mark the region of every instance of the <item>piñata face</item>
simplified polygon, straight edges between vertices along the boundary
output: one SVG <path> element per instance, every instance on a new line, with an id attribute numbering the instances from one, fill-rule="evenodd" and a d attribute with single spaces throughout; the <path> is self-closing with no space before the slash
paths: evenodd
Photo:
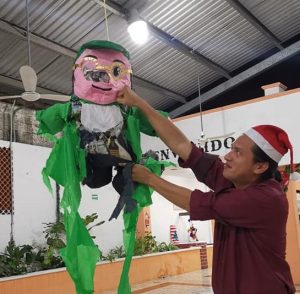
<path id="1" fill-rule="evenodd" d="M 80 98 L 98 104 L 109 104 L 115 102 L 117 94 L 124 86 L 131 86 L 131 81 L 130 76 L 131 70 L 131 66 L 127 58 L 120 52 L 110 49 L 85 49 L 76 61 L 74 68 L 74 94 Z"/>

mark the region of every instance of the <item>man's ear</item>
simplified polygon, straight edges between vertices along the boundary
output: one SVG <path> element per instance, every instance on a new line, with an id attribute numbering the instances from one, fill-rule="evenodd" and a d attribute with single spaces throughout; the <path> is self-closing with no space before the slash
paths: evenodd
<path id="1" fill-rule="evenodd" d="M 255 166 L 254 173 L 258 175 L 263 174 L 269 167 L 269 163 L 267 162 L 258 162 L 254 164 L 256 165 Z"/>

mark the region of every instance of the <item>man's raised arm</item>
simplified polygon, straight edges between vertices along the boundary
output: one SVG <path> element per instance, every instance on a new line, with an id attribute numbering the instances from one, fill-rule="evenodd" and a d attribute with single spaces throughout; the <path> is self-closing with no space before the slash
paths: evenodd
<path id="1" fill-rule="evenodd" d="M 190 154 L 192 147 L 191 143 L 185 135 L 167 118 L 166 118 L 156 111 L 155 109 L 128 87 L 124 87 L 118 94 L 117 98 L 117 102 L 123 104 L 130 106 L 134 106 L 140 109 L 144 114 L 149 121 L 152 126 L 155 130 L 157 134 L 166 145 L 183 160 L 187 160 Z"/>

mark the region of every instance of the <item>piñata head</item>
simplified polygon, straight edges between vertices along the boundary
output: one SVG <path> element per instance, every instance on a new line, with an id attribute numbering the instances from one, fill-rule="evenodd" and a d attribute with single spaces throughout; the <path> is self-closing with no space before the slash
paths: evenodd
<path id="1" fill-rule="evenodd" d="M 129 53 L 125 48 L 118 44 L 109 41 L 93 40 L 81 46 L 78 52 L 74 67 L 74 94 L 81 99 L 89 101 L 98 104 L 104 105 L 114 103 L 118 92 L 125 86 L 131 86 L 131 65 L 129 62 Z"/>

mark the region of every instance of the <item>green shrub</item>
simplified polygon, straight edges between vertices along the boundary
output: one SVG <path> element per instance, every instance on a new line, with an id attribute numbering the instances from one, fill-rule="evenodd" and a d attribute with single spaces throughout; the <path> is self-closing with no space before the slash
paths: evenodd
<path id="1" fill-rule="evenodd" d="M 139 256 L 152 253 L 169 251 L 176 250 L 179 248 L 172 244 L 168 244 L 164 242 L 158 243 L 155 239 L 156 237 L 149 234 L 145 236 L 140 238 L 137 238 L 135 242 L 134 251 L 133 255 L 135 256 Z M 126 255 L 123 246 L 118 247 L 118 246 L 110 250 L 106 256 L 102 256 L 101 260 L 107 260 L 112 262 L 112 261 L 116 259 L 125 257 Z"/>
<path id="2" fill-rule="evenodd" d="M 38 246 L 34 247 L 30 245 L 24 245 L 16 246 L 14 242 L 9 242 L 4 251 L 4 253 L 0 253 L 0 277 L 5 277 L 14 275 L 18 275 L 41 270 L 52 269 L 64 266 L 64 262 L 59 254 L 59 250 L 65 246 L 65 227 L 63 222 L 60 221 L 52 223 L 45 223 L 45 229 L 43 233 L 45 234 L 46 242 L 46 246 Z M 82 220 L 89 230 L 104 223 L 104 221 L 102 221 L 90 226 L 98 217 L 97 212 L 87 216 Z M 96 238 L 93 235 L 92 238 Z"/>
<path id="3" fill-rule="evenodd" d="M 59 250 L 65 246 L 65 227 L 62 221 L 52 223 L 45 223 L 45 228 L 44 232 L 46 240 L 46 246 L 43 247 L 39 246 L 23 245 L 17 246 L 12 242 L 9 243 L 5 249 L 4 253 L 0 253 L 0 277 L 4 277 L 23 274 L 31 272 L 57 268 L 65 265 L 59 254 Z M 136 256 L 160 252 L 176 250 L 179 248 L 174 245 L 165 243 L 165 242 L 158 243 L 155 239 L 156 237 L 149 234 L 135 240 L 134 255 Z M 126 257 L 124 246 L 117 246 L 110 250 L 106 256 L 101 256 L 101 260 L 106 260 L 111 262 L 116 259 Z M 89 231 L 94 227 L 102 225 L 105 221 L 101 221 L 93 225 L 92 225 L 98 217 L 97 213 L 95 213 L 86 216 L 83 221 Z"/>

